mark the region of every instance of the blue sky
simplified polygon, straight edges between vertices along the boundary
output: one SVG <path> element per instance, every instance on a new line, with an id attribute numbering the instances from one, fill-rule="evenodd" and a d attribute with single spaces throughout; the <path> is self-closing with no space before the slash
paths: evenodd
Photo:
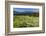
<path id="1" fill-rule="evenodd" d="M 13 8 L 13 11 L 23 12 L 26 11 L 37 12 L 40 10 L 37 8 Z"/>

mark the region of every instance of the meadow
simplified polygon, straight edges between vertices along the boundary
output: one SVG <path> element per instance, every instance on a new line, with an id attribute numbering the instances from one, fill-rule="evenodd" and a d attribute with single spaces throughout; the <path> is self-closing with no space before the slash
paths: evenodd
<path id="1" fill-rule="evenodd" d="M 38 27 L 39 25 L 39 17 L 38 16 L 34 16 L 26 15 L 14 15 L 13 18 L 13 26 L 14 28 L 18 28 L 29 27 Z"/>

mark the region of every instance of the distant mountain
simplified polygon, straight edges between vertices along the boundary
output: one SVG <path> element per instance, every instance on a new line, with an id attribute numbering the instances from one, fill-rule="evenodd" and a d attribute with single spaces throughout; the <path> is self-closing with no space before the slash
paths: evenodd
<path id="1" fill-rule="evenodd" d="M 19 14 L 29 14 L 38 13 L 40 12 L 34 12 L 36 11 L 30 12 L 32 11 L 27 11 L 21 12 L 13 11 L 14 13 L 14 15 Z"/>

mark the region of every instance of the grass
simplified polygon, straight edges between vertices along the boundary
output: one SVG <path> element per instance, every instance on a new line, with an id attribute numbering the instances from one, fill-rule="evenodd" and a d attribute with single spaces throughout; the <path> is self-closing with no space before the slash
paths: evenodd
<path id="1" fill-rule="evenodd" d="M 13 27 L 16 28 L 27 27 L 38 27 L 39 25 L 39 17 L 26 15 L 15 15 L 13 18 Z"/>

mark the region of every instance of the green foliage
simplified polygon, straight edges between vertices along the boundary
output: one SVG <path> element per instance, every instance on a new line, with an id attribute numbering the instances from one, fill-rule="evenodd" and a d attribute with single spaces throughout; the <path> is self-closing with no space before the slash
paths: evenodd
<path id="1" fill-rule="evenodd" d="M 23 16 L 19 15 L 16 15 L 12 18 L 15 18 L 13 20 L 13 24 L 14 28 L 25 27 L 38 27 L 39 25 L 39 17 L 26 15 L 21 15 Z"/>

